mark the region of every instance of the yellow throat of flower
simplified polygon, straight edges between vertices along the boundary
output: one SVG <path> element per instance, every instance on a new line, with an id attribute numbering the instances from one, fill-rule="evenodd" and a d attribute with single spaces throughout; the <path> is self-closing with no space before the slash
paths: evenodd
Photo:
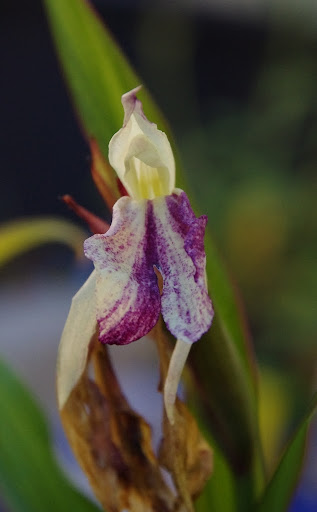
<path id="1" fill-rule="evenodd" d="M 133 199 L 139 200 L 142 199 L 153 199 L 157 197 L 168 195 L 170 194 L 169 185 L 167 177 L 167 169 L 163 167 L 152 167 L 133 156 L 130 160 L 130 169 L 126 179 L 133 194 Z"/>

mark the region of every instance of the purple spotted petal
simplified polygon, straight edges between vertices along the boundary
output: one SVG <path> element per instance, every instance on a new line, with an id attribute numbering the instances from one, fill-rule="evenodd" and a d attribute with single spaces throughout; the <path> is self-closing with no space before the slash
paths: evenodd
<path id="1" fill-rule="evenodd" d="M 159 267 L 163 277 L 163 293 L 161 298 L 163 318 L 169 330 L 176 338 L 189 342 L 197 341 L 210 327 L 213 316 L 212 304 L 206 289 L 205 264 L 205 256 L 203 240 L 207 218 L 204 216 L 196 219 L 186 195 L 183 191 L 176 190 L 174 194 L 153 200 L 156 229 L 156 243 L 159 260 Z"/>
<path id="2" fill-rule="evenodd" d="M 85 255 L 94 262 L 97 273 L 96 296 L 97 312 L 100 334 L 100 340 L 104 343 L 126 344 L 140 338 L 149 332 L 157 321 L 161 310 L 168 329 L 177 338 L 190 343 L 196 341 L 210 327 L 213 315 L 212 305 L 206 289 L 205 268 L 205 256 L 203 240 L 207 217 L 196 218 L 190 206 L 189 200 L 184 192 L 177 190 L 172 195 L 159 197 L 152 200 L 134 200 L 128 197 L 121 198 L 115 205 L 112 225 L 106 234 L 94 236 L 85 241 Z M 160 297 L 154 266 L 159 269 L 163 277 L 163 293 Z"/>
<path id="3" fill-rule="evenodd" d="M 153 269 L 153 258 L 155 254 L 155 246 L 147 220 L 147 200 L 135 201 L 127 197 L 123 197 L 114 205 L 112 225 L 106 234 L 94 236 L 85 241 L 85 255 L 94 262 L 97 273 L 96 295 L 97 309 L 97 319 L 99 326 L 99 340 L 104 343 L 126 344 L 140 338 L 149 332 L 157 322 L 160 311 L 160 297 L 156 276 Z"/>

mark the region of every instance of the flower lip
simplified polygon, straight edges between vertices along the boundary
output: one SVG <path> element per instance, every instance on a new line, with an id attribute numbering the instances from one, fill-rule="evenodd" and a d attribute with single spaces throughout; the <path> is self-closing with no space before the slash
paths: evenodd
<path id="1" fill-rule="evenodd" d="M 205 284 L 205 255 L 203 247 L 203 239 L 206 222 L 206 217 L 196 218 L 190 206 L 187 196 L 183 191 L 176 189 L 173 195 L 147 200 L 137 201 L 127 197 L 121 198 L 115 205 L 112 225 L 108 232 L 103 235 L 96 235 L 85 241 L 85 255 L 93 261 L 97 272 L 96 294 L 97 304 L 97 317 L 99 325 L 99 339 L 104 343 L 127 344 L 145 335 L 156 325 L 160 311 L 168 328 L 175 337 L 189 343 L 196 341 L 209 329 L 213 315 L 212 305 Z M 163 279 L 163 288 L 161 296 L 154 267 L 158 268 Z"/>
<path id="2" fill-rule="evenodd" d="M 150 122 L 144 114 L 141 101 L 135 95 L 141 88 L 140 86 L 122 96 L 122 102 L 124 110 L 124 125 L 112 138 L 109 144 L 109 160 L 132 199 L 148 199 L 171 194 L 175 186 L 175 162 L 170 144 L 165 134 L 157 128 L 156 124 Z"/>

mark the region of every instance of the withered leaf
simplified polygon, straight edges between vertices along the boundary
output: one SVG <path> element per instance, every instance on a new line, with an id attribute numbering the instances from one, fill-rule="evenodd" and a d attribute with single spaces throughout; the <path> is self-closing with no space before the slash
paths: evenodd
<path id="1" fill-rule="evenodd" d="M 160 463 L 170 472 L 180 497 L 183 501 L 188 511 L 193 510 L 192 501 L 199 496 L 212 472 L 213 466 L 213 460 L 212 451 L 209 445 L 200 432 L 196 421 L 186 406 L 181 400 L 177 399 L 175 405 L 174 422 L 172 426 L 165 413 L 163 424 L 163 430 L 164 436 L 160 447 L 159 458 Z"/>
<path id="2" fill-rule="evenodd" d="M 117 512 L 125 510 L 132 512 L 170 512 L 174 511 L 175 497 L 164 481 L 156 458 L 152 450 L 150 428 L 143 418 L 133 411 L 124 397 L 111 366 L 106 347 L 98 344 L 94 352 L 96 381 L 94 383 L 85 373 L 72 392 L 61 412 L 64 427 L 73 450 L 79 462 L 87 475 L 96 496 L 107 512 Z"/>
<path id="3" fill-rule="evenodd" d="M 177 398 L 175 403 L 174 418 L 174 423 L 171 424 L 165 412 L 163 422 L 163 437 L 160 448 L 159 455 L 159 461 L 171 474 L 176 488 L 178 492 L 178 499 L 176 505 L 176 510 L 185 510 L 188 512 L 193 512 L 193 501 L 199 496 L 212 472 L 213 466 L 213 456 L 212 449 L 204 438 L 199 429 L 196 421 L 184 403 Z M 161 380 L 159 390 L 163 390 L 171 355 L 171 348 L 169 341 L 165 335 L 160 321 L 152 332 L 159 352 Z"/>

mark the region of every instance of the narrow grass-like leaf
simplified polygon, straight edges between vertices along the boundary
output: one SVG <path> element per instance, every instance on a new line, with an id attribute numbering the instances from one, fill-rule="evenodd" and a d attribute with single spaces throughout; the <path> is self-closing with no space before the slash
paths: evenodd
<path id="1" fill-rule="evenodd" d="M 68 512 L 72 510 L 79 512 L 97 512 L 98 508 L 76 491 L 66 479 L 57 465 L 50 447 L 50 440 L 42 413 L 30 395 L 19 381 L 0 360 L 0 407 L 1 411 L 0 432 L 0 495 L 13 512 Z"/>
<path id="2" fill-rule="evenodd" d="M 275 472 L 272 477 L 268 485 L 258 506 L 255 508 L 256 512 L 286 512 L 299 477 L 304 458 L 307 440 L 307 435 L 310 424 L 317 411 L 317 395 L 315 395 L 310 410 L 299 426 L 294 436 L 287 447 Z"/>
<path id="3" fill-rule="evenodd" d="M 27 251 L 47 243 L 62 243 L 72 248 L 78 255 L 82 255 L 82 245 L 86 235 L 84 231 L 68 221 L 60 219 L 43 217 L 41 218 L 33 218 L 16 220 L 3 224 L 0 228 L 0 267 L 17 256 Z"/>
<path id="4" fill-rule="evenodd" d="M 121 127 L 123 119 L 123 112 L 121 102 L 121 95 L 142 83 L 140 79 L 134 71 L 88 2 L 84 0 L 44 0 L 61 64 L 77 110 L 85 132 L 89 138 L 96 139 L 104 156 L 108 158 L 108 143 L 113 134 Z M 161 114 L 145 88 L 139 94 L 149 119 L 156 121 L 164 131 L 169 131 Z"/>
<path id="5" fill-rule="evenodd" d="M 207 483 L 202 495 L 200 496 L 195 504 L 195 508 L 196 512 L 209 512 L 214 510 L 224 512 L 234 512 L 237 510 L 235 502 L 234 478 L 226 462 L 217 451 L 214 455 L 214 474 Z"/>
<path id="6" fill-rule="evenodd" d="M 199 393 L 199 397 L 204 407 L 205 418 L 215 440 L 225 455 L 235 476 L 236 484 L 235 488 L 237 501 L 241 512 L 246 510 L 246 504 L 252 502 L 261 491 L 264 483 L 262 456 L 257 433 L 257 418 L 255 414 L 255 399 L 239 358 L 236 346 L 231 342 L 227 332 L 223 328 L 219 319 L 215 316 L 213 328 L 198 343 L 193 346 L 190 360 Z"/>
<path id="7" fill-rule="evenodd" d="M 195 503 L 195 512 L 209 512 L 214 510 L 224 512 L 238 512 L 238 506 L 236 498 L 235 479 L 233 474 L 225 458 L 214 442 L 201 419 L 201 413 L 193 403 L 191 403 L 191 408 L 195 414 L 199 422 L 199 425 L 206 439 L 213 448 L 213 472 L 202 493 Z"/>

